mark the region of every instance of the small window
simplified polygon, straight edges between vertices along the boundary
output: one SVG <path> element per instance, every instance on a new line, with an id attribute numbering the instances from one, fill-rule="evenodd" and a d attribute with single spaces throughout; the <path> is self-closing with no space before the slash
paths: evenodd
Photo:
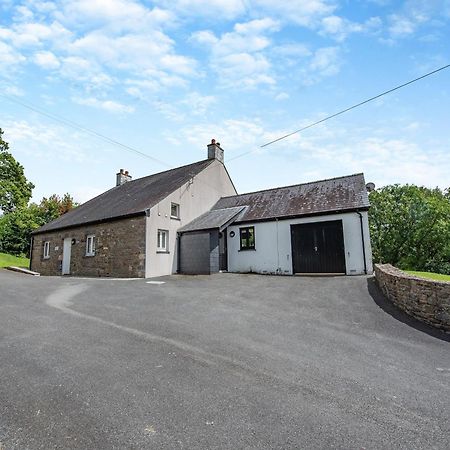
<path id="1" fill-rule="evenodd" d="M 160 252 L 168 252 L 168 236 L 169 232 L 166 230 L 158 230 L 157 239 L 157 251 Z"/>
<path id="2" fill-rule="evenodd" d="M 180 217 L 180 205 L 175 203 L 171 203 L 171 218 L 179 219 Z"/>
<path id="3" fill-rule="evenodd" d="M 95 256 L 95 235 L 88 235 L 86 238 L 86 256 Z"/>
<path id="4" fill-rule="evenodd" d="M 43 255 L 44 259 L 46 259 L 50 258 L 50 243 L 51 242 L 47 241 L 45 242 L 44 243 L 44 250 Z"/>
<path id="5" fill-rule="evenodd" d="M 254 227 L 246 227 L 244 228 L 240 228 L 240 250 L 254 250 L 255 248 L 255 240 Z"/>

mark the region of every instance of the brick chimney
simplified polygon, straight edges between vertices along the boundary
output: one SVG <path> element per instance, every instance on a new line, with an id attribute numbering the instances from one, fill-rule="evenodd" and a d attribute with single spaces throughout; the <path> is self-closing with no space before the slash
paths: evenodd
<path id="1" fill-rule="evenodd" d="M 224 163 L 224 150 L 220 147 L 220 143 L 218 142 L 216 143 L 215 139 L 212 139 L 210 144 L 207 145 L 208 153 L 208 159 L 216 159 L 221 162 Z"/>
<path id="2" fill-rule="evenodd" d="M 125 170 L 121 169 L 120 170 L 116 175 L 116 186 L 119 186 L 129 181 L 131 181 L 132 178 L 128 171 L 123 171 Z"/>

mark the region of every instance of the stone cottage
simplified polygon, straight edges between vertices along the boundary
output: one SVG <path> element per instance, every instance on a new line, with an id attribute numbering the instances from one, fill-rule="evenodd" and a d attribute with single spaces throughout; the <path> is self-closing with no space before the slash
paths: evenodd
<path id="1" fill-rule="evenodd" d="M 208 159 L 131 181 L 130 175 L 122 170 L 117 174 L 116 186 L 33 232 L 32 237 L 30 268 L 44 275 L 66 275 L 112 277 L 151 277 L 171 274 L 177 271 L 179 258 L 177 240 L 178 229 L 209 210 L 222 197 L 236 194 L 236 190 L 224 165 L 224 154 L 220 144 L 213 141 L 208 146 Z"/>

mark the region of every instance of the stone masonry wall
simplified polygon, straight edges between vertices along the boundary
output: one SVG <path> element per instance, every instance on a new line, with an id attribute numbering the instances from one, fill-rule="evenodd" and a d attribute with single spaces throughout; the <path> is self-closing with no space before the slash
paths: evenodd
<path id="1" fill-rule="evenodd" d="M 446 331 L 450 331 L 450 282 L 443 282 L 430 280 L 417 277 L 408 274 L 388 264 L 381 265 L 377 264 L 375 267 L 375 274 L 378 285 L 386 297 L 399 308 L 419 320 L 428 324 Z"/>
<path id="2" fill-rule="evenodd" d="M 97 224 L 44 233 L 34 236 L 31 265 L 31 269 L 45 275 L 61 275 L 63 252 L 63 238 L 73 238 L 75 242 L 71 248 L 70 274 L 77 276 L 106 277 L 145 277 L 145 230 L 146 216 L 136 217 Z M 87 235 L 95 235 L 96 250 L 94 256 L 86 256 L 86 239 Z M 50 258 L 43 259 L 44 241 L 50 241 Z"/>

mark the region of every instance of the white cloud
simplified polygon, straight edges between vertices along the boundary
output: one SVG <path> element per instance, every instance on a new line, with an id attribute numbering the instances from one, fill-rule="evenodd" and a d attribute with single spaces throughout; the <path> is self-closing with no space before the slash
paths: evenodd
<path id="1" fill-rule="evenodd" d="M 210 66 L 217 74 L 222 84 L 228 87 L 253 88 L 259 85 L 267 84 L 272 85 L 276 82 L 271 72 L 271 64 L 264 52 L 272 44 L 267 34 L 275 32 L 279 29 L 279 23 L 269 18 L 265 18 L 236 24 L 231 32 L 223 33 L 219 38 L 210 31 L 206 30 L 192 34 L 192 40 L 207 46 L 210 52 Z"/>
<path id="2" fill-rule="evenodd" d="M 174 20 L 174 16 L 170 11 L 157 8 L 149 9 L 141 3 L 131 0 L 77 0 L 64 2 L 64 8 L 54 15 L 64 23 L 88 26 L 91 28 L 101 28 L 116 33 L 126 31 L 131 31 L 135 32 L 153 29 L 160 24 L 169 23 Z"/>
<path id="3" fill-rule="evenodd" d="M 163 6 L 173 8 L 181 15 L 187 17 L 205 17 L 208 19 L 231 20 L 240 18 L 245 16 L 258 18 L 263 17 L 273 17 L 287 23 L 294 23 L 303 26 L 310 26 L 320 17 L 331 14 L 336 8 L 336 2 L 333 0 L 302 0 L 280 1 L 276 2 L 272 0 L 211 0 L 207 2 L 204 0 L 159 0 L 157 3 Z"/>
<path id="4" fill-rule="evenodd" d="M 73 161 L 81 163 L 89 161 L 92 156 L 87 144 L 83 144 L 86 140 L 81 137 L 79 133 L 69 131 L 63 127 L 44 123 L 31 123 L 24 120 L 18 121 L 10 120 L 6 120 L 5 125 L 5 138 L 14 150 L 31 158 L 54 160 Z"/>
<path id="5" fill-rule="evenodd" d="M 0 62 L 1 60 L 0 68 L 0 72 L 4 72 L 6 73 L 13 69 L 21 63 L 25 61 L 26 59 L 20 52 L 16 51 L 13 47 L 9 45 L 4 42 L 0 41 Z"/>
<path id="6" fill-rule="evenodd" d="M 418 23 L 406 17 L 399 15 L 390 15 L 390 21 L 389 32 L 392 37 L 402 37 L 415 33 Z"/>
<path id="7" fill-rule="evenodd" d="M 301 71 L 302 78 L 305 85 L 315 84 L 324 78 L 338 74 L 342 63 L 341 48 L 334 46 L 332 47 L 325 47 L 317 49 L 313 54 L 308 63 Z"/>
<path id="8" fill-rule="evenodd" d="M 448 0 L 425 1 L 417 0 L 406 0 L 398 11 L 392 14 L 388 18 L 389 24 L 388 31 L 391 41 L 396 39 L 409 37 L 417 33 L 419 29 L 426 24 L 432 27 L 439 27 L 442 25 L 440 21 L 449 9 Z"/>
<path id="9" fill-rule="evenodd" d="M 92 97 L 88 98 L 73 97 L 72 100 L 76 103 L 81 105 L 88 106 L 104 110 L 108 112 L 115 113 L 130 113 L 134 112 L 134 108 L 130 106 L 111 100 L 103 100 Z"/>
<path id="10" fill-rule="evenodd" d="M 246 0 L 210 0 L 206 3 L 205 0 L 160 0 L 156 2 L 166 7 L 174 8 L 179 13 L 186 16 L 200 16 L 214 18 L 222 18 L 227 20 L 236 18 L 246 12 Z"/>
<path id="11" fill-rule="evenodd" d="M 41 51 L 43 52 L 39 52 L 34 55 L 34 60 L 35 64 L 45 69 L 56 69 L 60 67 L 60 63 L 58 59 L 52 52 L 48 51 Z"/>
<path id="12" fill-rule="evenodd" d="M 202 95 L 196 92 L 191 92 L 179 103 L 188 109 L 189 113 L 195 116 L 200 116 L 204 115 L 211 107 L 216 101 L 216 97 L 209 95 Z"/>
<path id="13" fill-rule="evenodd" d="M 351 34 L 373 32 L 381 29 L 382 23 L 381 19 L 378 17 L 372 17 L 368 19 L 363 23 L 357 23 L 335 15 L 322 18 L 320 25 L 320 34 L 331 36 L 339 42 L 343 41 Z"/>
<path id="14" fill-rule="evenodd" d="M 319 18 L 332 13 L 336 8 L 336 1 L 318 0 L 302 0 L 280 1 L 275 2 L 272 0 L 254 0 L 249 2 L 250 8 L 257 11 L 261 10 L 263 11 L 272 17 L 277 17 L 286 22 L 291 22 L 308 27 L 313 26 Z"/>
<path id="15" fill-rule="evenodd" d="M 275 96 L 275 100 L 280 101 L 286 100 L 290 97 L 287 93 L 283 92 L 280 93 Z"/>
<path id="16" fill-rule="evenodd" d="M 176 42 L 164 32 L 162 28 L 171 28 L 176 20 L 173 13 L 158 7 L 148 7 L 143 3 L 132 0 L 81 0 L 77 2 L 62 0 L 50 4 L 37 0 L 27 0 L 26 7 L 16 7 L 14 18 L 8 28 L 0 28 L 0 59 L 12 66 L 23 66 L 28 61 L 32 61 L 43 69 L 51 71 L 51 76 L 54 81 L 58 76 L 77 82 L 77 89 L 85 90 L 88 94 L 94 90 L 107 92 L 112 85 L 116 85 L 116 79 L 121 77 L 144 81 L 151 80 L 161 89 L 167 87 L 185 87 L 191 78 L 196 77 L 196 60 L 175 50 Z M 129 87 L 137 95 L 136 88 Z"/>
<path id="17" fill-rule="evenodd" d="M 0 85 L 0 89 L 4 94 L 9 95 L 21 97 L 25 95 L 25 94 L 24 90 L 23 90 L 17 86 L 8 83 L 6 84 L 1 83 Z"/>

